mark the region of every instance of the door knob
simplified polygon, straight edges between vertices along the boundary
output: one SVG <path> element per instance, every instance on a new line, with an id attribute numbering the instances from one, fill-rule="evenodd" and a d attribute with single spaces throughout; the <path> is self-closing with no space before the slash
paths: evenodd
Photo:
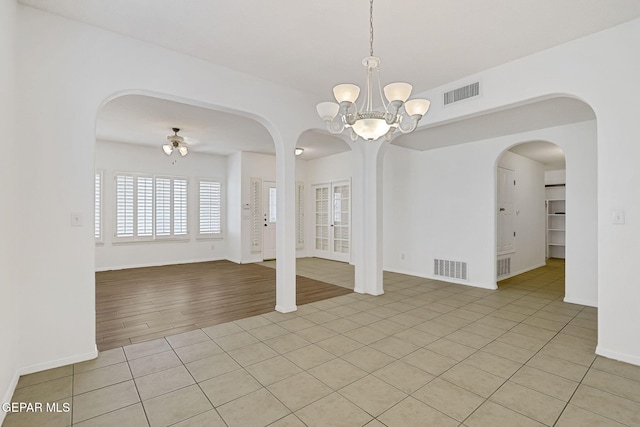
<path id="1" fill-rule="evenodd" d="M 499 211 L 505 211 L 505 208 L 500 208 Z"/>

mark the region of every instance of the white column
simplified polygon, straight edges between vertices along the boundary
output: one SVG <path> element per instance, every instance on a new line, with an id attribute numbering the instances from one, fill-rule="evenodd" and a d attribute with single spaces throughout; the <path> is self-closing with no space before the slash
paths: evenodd
<path id="1" fill-rule="evenodd" d="M 355 273 L 355 292 L 373 295 L 380 295 L 384 293 L 383 287 L 382 224 L 383 201 L 382 168 L 384 153 L 388 144 L 381 141 L 357 141 L 352 146 L 354 151 L 353 230 Z"/>
<path id="2" fill-rule="evenodd" d="M 295 157 L 294 153 L 295 139 L 289 143 L 285 140 L 283 144 L 276 144 L 276 170 L 277 204 L 276 253 L 276 310 L 283 313 L 291 312 L 297 310 L 296 301 L 296 253 L 295 230 Z"/>

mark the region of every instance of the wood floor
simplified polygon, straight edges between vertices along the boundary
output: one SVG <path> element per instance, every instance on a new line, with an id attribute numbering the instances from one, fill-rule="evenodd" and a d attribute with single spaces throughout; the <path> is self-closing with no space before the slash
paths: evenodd
<path id="1" fill-rule="evenodd" d="M 96 273 L 96 337 L 98 349 L 102 351 L 134 343 L 193 330 L 273 311 L 275 306 L 275 269 L 253 264 L 237 264 L 227 261 L 209 262 L 100 272 Z M 351 293 L 348 289 L 297 275 L 297 304 L 300 305 Z"/>

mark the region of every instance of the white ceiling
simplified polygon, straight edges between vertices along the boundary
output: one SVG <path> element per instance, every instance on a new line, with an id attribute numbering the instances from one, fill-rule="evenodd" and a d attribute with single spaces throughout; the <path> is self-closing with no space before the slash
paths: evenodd
<path id="1" fill-rule="evenodd" d="M 531 159 L 543 164 L 545 166 L 545 170 L 556 170 L 565 169 L 566 165 L 564 153 L 560 147 L 554 144 L 544 141 L 533 141 L 514 146 L 509 151 Z"/>
<path id="2" fill-rule="evenodd" d="M 306 92 L 318 102 L 331 99 L 331 89 L 336 83 L 351 82 L 362 85 L 365 76 L 360 60 L 369 53 L 369 5 L 367 1 L 324 0 L 320 1 L 281 0 L 274 1 L 254 0 L 231 1 L 225 0 L 18 0 L 24 4 L 207 60 L 214 63 Z M 640 17 L 640 0 L 376 0 L 374 7 L 374 53 L 382 59 L 382 82 L 407 81 L 413 84 L 416 91 L 423 91 L 607 28 Z M 153 111 L 168 111 L 167 106 L 146 99 L 146 112 L 126 104 L 145 101 L 140 99 L 117 99 L 105 107 L 99 119 L 98 134 L 100 138 L 146 144 L 161 143 L 173 126 L 184 128 L 183 134 L 200 140 L 201 146 L 194 145 L 193 149 L 223 154 L 230 149 L 273 153 L 272 138 L 264 139 L 266 130 L 255 122 L 219 112 L 201 111 L 194 107 L 176 104 L 172 115 L 153 117 Z M 325 142 L 342 150 L 346 147 L 339 139 L 321 132 L 307 132 L 300 143 L 318 147 Z M 396 144 L 419 149 L 428 149 L 426 141 L 443 141 L 427 136 L 436 131 L 432 128 L 419 132 L 422 143 L 408 135 L 397 139 Z M 492 131 L 487 121 L 469 126 L 489 134 L 505 132 L 504 126 Z M 442 130 L 448 138 L 464 140 L 459 131 Z M 200 114 L 202 124 L 189 119 Z"/>
<path id="3" fill-rule="evenodd" d="M 185 137 L 191 151 L 219 155 L 228 155 L 234 152 L 243 151 L 267 154 L 275 154 L 275 148 L 272 137 L 265 127 L 256 121 L 245 117 L 169 100 L 141 95 L 124 95 L 110 101 L 99 111 L 95 135 L 98 140 L 120 142 L 159 148 L 165 143 L 167 135 L 173 134 L 171 128 L 175 127 L 180 129 L 179 135 Z M 349 150 L 349 146 L 341 139 L 321 131 L 310 130 L 301 136 L 299 146 L 305 149 L 301 159 L 309 160 Z"/>
<path id="4" fill-rule="evenodd" d="M 111 100 L 99 111 L 96 129 L 96 139 L 102 140 L 136 144 L 157 147 L 159 151 L 161 146 L 166 143 L 166 136 L 173 134 L 171 128 L 175 127 L 180 129 L 179 135 L 185 137 L 190 149 L 194 151 L 212 154 L 227 155 L 237 151 L 248 151 L 269 154 L 275 154 L 274 143 L 268 131 L 257 121 L 236 115 L 168 100 L 140 95 L 126 95 Z"/>
<path id="5" fill-rule="evenodd" d="M 369 54 L 369 5 L 367 0 L 329 0 L 317 1 L 283 0 L 272 1 L 258 0 L 19 0 L 21 3 L 178 51 L 316 95 L 319 101 L 331 97 L 331 88 L 338 83 L 349 82 L 360 84 L 365 79 L 361 59 Z M 376 0 L 374 7 L 374 53 L 382 59 L 382 76 L 385 82 L 408 81 L 420 92 L 606 28 L 640 17 L 640 0 Z"/>

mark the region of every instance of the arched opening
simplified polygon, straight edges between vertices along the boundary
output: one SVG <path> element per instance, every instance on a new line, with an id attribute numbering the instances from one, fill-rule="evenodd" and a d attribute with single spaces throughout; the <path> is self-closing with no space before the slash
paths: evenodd
<path id="1" fill-rule="evenodd" d="M 322 131 L 308 130 L 300 135 L 295 148 L 300 150 L 296 158 L 296 268 L 299 286 L 304 279 L 311 279 L 350 289 L 354 289 L 354 273 L 352 251 L 352 187 L 353 165 L 352 153 L 349 145 L 340 138 Z M 275 267 L 275 261 L 268 261 L 263 264 Z"/>
<path id="2" fill-rule="evenodd" d="M 185 100 L 168 99 L 162 96 L 134 93 L 115 97 L 103 105 L 97 116 L 95 161 L 96 173 L 96 307 L 98 348 L 103 349 L 175 334 L 212 324 L 221 310 L 215 306 L 226 303 L 209 291 L 226 268 L 262 260 L 262 254 L 252 248 L 250 179 L 254 177 L 275 182 L 275 143 L 269 131 L 256 120 L 226 111 L 217 110 Z M 183 155 L 179 150 L 162 152 L 168 136 L 176 136 L 172 128 L 179 128 L 179 147 L 187 147 Z M 198 292 L 210 303 L 208 309 L 193 296 Z M 140 287 L 153 284 L 153 297 L 149 287 L 147 297 Z M 236 306 L 241 307 L 246 300 L 237 294 Z M 243 317 L 256 314 L 245 309 Z M 267 309 L 272 310 L 275 302 L 269 301 Z M 119 308 L 117 315 L 110 306 Z M 110 287 L 104 285 L 113 279 Z M 269 280 L 275 283 L 275 275 Z"/>
<path id="3" fill-rule="evenodd" d="M 556 293 L 561 297 L 565 296 L 564 284 L 566 229 L 571 216 L 567 214 L 566 203 L 566 165 L 564 152 L 558 145 L 545 141 L 530 141 L 517 144 L 504 151 L 498 159 L 496 169 L 496 276 L 499 287 L 515 283 L 508 279 L 526 273 L 530 276 L 529 280 L 542 284 L 539 276 L 544 275 L 547 279 L 544 284 L 551 295 Z M 522 285 L 522 277 L 516 282 Z M 538 274 L 530 273 L 536 270 Z"/>
<path id="4" fill-rule="evenodd" d="M 97 116 L 95 161 L 96 173 L 96 308 L 98 349 L 102 350 L 196 330 L 271 312 L 277 305 L 275 259 L 272 270 L 260 265 L 264 260 L 276 258 L 277 178 L 275 141 L 267 127 L 251 116 L 186 100 L 145 93 L 127 93 L 113 98 L 104 104 Z M 345 289 L 308 279 L 297 287 L 297 303 L 303 304 L 344 294 Z M 314 157 L 311 144 L 307 150 L 307 157 Z M 265 232 L 270 224 L 273 232 Z"/>

